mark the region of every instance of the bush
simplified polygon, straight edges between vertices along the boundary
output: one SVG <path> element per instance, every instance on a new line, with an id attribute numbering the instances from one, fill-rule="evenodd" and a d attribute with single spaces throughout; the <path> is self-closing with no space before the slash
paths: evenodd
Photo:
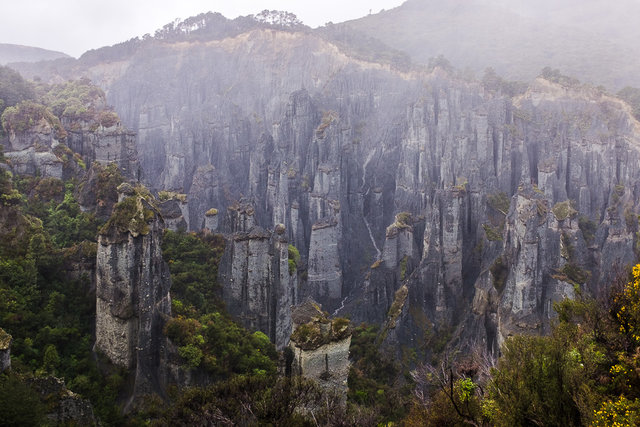
<path id="1" fill-rule="evenodd" d="M 483 228 L 486 236 L 489 241 L 502 241 L 503 239 L 502 234 L 502 230 L 499 229 L 490 225 L 491 224 L 483 224 Z M 504 227 L 504 222 L 503 225 Z"/>
<path id="2" fill-rule="evenodd" d="M 574 217 L 578 213 L 573 207 L 571 202 L 568 199 L 567 201 L 561 202 L 556 203 L 552 209 L 553 214 L 558 221 L 562 221 L 568 218 Z"/>
<path id="3" fill-rule="evenodd" d="M 179 347 L 178 350 L 179 355 L 186 360 L 187 366 L 191 368 L 195 368 L 199 366 L 203 357 L 203 352 L 199 348 L 192 344 L 188 344 L 187 346 Z"/>
<path id="4" fill-rule="evenodd" d="M 44 119 L 55 131 L 56 140 L 64 140 L 67 135 L 58 118 L 51 113 L 45 106 L 31 101 L 23 101 L 15 106 L 6 108 L 1 117 L 2 127 L 7 132 L 23 133 L 30 129 Z"/>
<path id="5" fill-rule="evenodd" d="M 300 260 L 300 254 L 297 248 L 289 243 L 288 250 L 289 275 L 293 275 L 294 274 L 299 264 Z"/>
<path id="6" fill-rule="evenodd" d="M 108 128 L 116 125 L 120 120 L 116 112 L 110 111 L 101 111 L 98 115 L 98 122 L 99 122 L 101 126 Z"/>
<path id="7" fill-rule="evenodd" d="M 8 426 L 35 426 L 44 424 L 44 405 L 42 404 L 36 391 L 29 387 L 24 380 L 14 373 L 0 374 L 0 424 Z"/>
<path id="8" fill-rule="evenodd" d="M 142 235 L 148 234 L 150 230 L 148 224 L 155 216 L 154 211 L 144 206 L 142 196 L 135 195 L 126 198 L 121 202 L 115 205 L 113 213 L 107 222 L 100 231 L 100 234 L 107 234 L 111 228 L 115 228 L 121 232 L 129 232 Z"/>
<path id="9" fill-rule="evenodd" d="M 508 196 L 505 192 L 500 192 L 492 194 L 487 196 L 487 202 L 489 206 L 501 214 L 506 216 L 509 210 L 510 204 L 510 200 Z"/>

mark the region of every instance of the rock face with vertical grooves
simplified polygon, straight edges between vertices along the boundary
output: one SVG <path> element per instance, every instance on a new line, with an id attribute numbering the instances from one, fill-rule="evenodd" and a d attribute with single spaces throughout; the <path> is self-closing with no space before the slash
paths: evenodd
<path id="1" fill-rule="evenodd" d="M 38 175 L 63 179 L 76 178 L 83 173 L 86 166 L 80 167 L 77 160 L 81 160 L 86 165 L 91 165 L 94 161 L 102 164 L 116 163 L 126 178 L 139 179 L 141 172 L 138 161 L 135 133 L 123 127 L 118 123 L 108 128 L 100 126 L 96 127 L 84 122 L 66 123 L 55 122 L 56 118 L 52 116 L 40 118 L 27 129 L 9 133 L 0 140 L 12 171 L 17 174 Z M 65 126 L 64 135 L 60 133 L 61 126 Z"/>
<path id="2" fill-rule="evenodd" d="M 248 326 L 266 331 L 281 347 L 288 320 L 277 310 L 311 295 L 329 311 L 352 315 L 354 321 L 384 322 L 398 290 L 406 285 L 406 296 L 388 338 L 409 346 L 419 342 L 425 357 L 444 335 L 455 346 L 481 345 L 494 352 L 505 337 L 516 332 L 544 333 L 553 314 L 552 302 L 570 294 L 575 286 L 594 293 L 603 292 L 617 267 L 633 261 L 640 208 L 640 126 L 625 103 L 594 88 L 536 78 L 524 93 L 512 97 L 439 68 L 402 70 L 354 54 L 347 46 L 339 47 L 318 32 L 255 26 L 237 27 L 238 21 L 226 21 L 235 31 L 200 29 L 157 40 L 134 42 L 95 53 L 74 63 L 68 73 L 81 71 L 103 85 L 124 124 L 138 133 L 137 146 L 144 178 L 150 187 L 187 194 L 191 229 L 202 228 L 206 211 L 213 206 L 220 211 L 217 228 L 232 237 L 221 270 L 226 269 L 223 292 L 232 312 Z M 302 255 L 300 277 L 293 285 L 287 275 L 284 244 L 270 232 L 279 223 L 286 227 L 282 238 L 297 247 Z M 410 213 L 412 229 L 395 226 L 396 214 Z"/>
<path id="3" fill-rule="evenodd" d="M 66 143 L 73 151 L 81 154 L 87 164 L 91 164 L 95 161 L 104 164 L 113 162 L 117 164 L 125 176 L 132 179 L 140 179 L 141 170 L 139 169 L 138 156 L 136 145 L 136 134 L 132 131 L 123 127 L 120 122 L 110 127 L 105 127 L 101 126 L 96 129 L 83 127 L 68 131 L 68 135 Z"/>
<path id="4" fill-rule="evenodd" d="M 219 278 L 222 285 L 224 300 L 228 311 L 244 325 L 253 330 L 259 330 L 265 333 L 280 350 L 288 344 L 291 333 L 291 307 L 297 299 L 297 273 L 289 269 L 288 241 L 283 233 L 285 228 L 280 228 L 274 232 L 266 231 L 259 227 L 252 227 L 248 230 L 240 229 L 227 237 L 227 242 L 219 270 Z M 248 213 L 232 209 L 232 215 L 237 224 L 247 224 Z"/>
<path id="5" fill-rule="evenodd" d="M 315 380 L 322 387 L 336 392 L 343 397 L 346 403 L 347 382 L 350 365 L 349 354 L 349 349 L 351 341 L 351 333 L 349 327 L 349 322 L 345 319 L 331 319 L 322 311 L 321 306 L 308 298 L 304 303 L 293 308 L 292 318 L 294 331 L 289 346 L 293 353 L 291 373 Z"/>
<path id="6" fill-rule="evenodd" d="M 166 376 L 167 340 L 162 331 L 165 322 L 171 315 L 171 304 L 169 292 L 171 282 L 168 268 L 162 257 L 161 246 L 163 223 L 158 211 L 149 203 L 150 196 L 144 196 L 127 185 L 123 185 L 120 201 L 109 221 L 101 231 L 98 242 L 96 282 L 96 350 L 104 354 L 113 364 L 135 371 L 135 381 L 131 403 L 137 397 L 165 390 Z"/>

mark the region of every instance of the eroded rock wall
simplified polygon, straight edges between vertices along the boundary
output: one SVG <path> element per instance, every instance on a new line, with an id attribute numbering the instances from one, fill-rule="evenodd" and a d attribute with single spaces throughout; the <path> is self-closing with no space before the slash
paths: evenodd
<path id="1" fill-rule="evenodd" d="M 551 303 L 579 286 L 594 293 L 603 292 L 616 267 L 633 261 L 639 202 L 640 129 L 628 106 L 598 90 L 584 86 L 563 86 L 540 78 L 532 82 L 527 92 L 514 98 L 484 88 L 480 83 L 459 78 L 441 69 L 404 71 L 356 57 L 310 32 L 258 28 L 206 41 L 150 42 L 120 53 L 118 65 L 79 62 L 78 67 L 103 86 L 125 125 L 138 133 L 137 148 L 144 177 L 151 187 L 188 194 L 190 228 L 201 229 L 206 211 L 215 206 L 221 213 L 217 226 L 222 233 L 251 233 L 252 229 L 270 230 L 283 223 L 287 240 L 301 251 L 303 271 L 290 300 L 313 295 L 329 312 L 351 313 L 355 320 L 383 322 L 401 285 L 406 285 L 408 293 L 393 333 L 400 344 L 420 343 L 427 354 L 439 338 L 455 345 L 483 345 L 495 352 L 503 338 L 516 332 L 543 333 L 553 315 Z M 232 311 L 276 339 L 272 285 L 283 273 L 270 236 L 229 244 L 229 281 L 223 281 Z M 411 215 L 413 238 L 404 231 L 387 238 L 387 229 L 403 211 Z M 559 220 L 553 208 L 567 202 L 576 213 Z M 235 209 L 249 203 L 251 210 Z"/>
<path id="2" fill-rule="evenodd" d="M 284 228 L 280 228 L 280 233 L 267 231 L 259 227 L 253 227 L 247 231 L 240 231 L 228 236 L 219 271 L 219 279 L 222 284 L 223 296 L 227 310 L 246 327 L 252 330 L 260 330 L 268 336 L 279 350 L 288 344 L 291 333 L 291 307 L 297 299 L 296 291 L 298 287 L 296 271 L 289 268 L 288 241 L 283 234 Z"/>
<path id="3" fill-rule="evenodd" d="M 110 221 L 101 232 L 98 241 L 96 273 L 96 338 L 95 349 L 104 354 L 113 364 L 135 371 L 135 379 L 132 400 L 143 395 L 162 392 L 166 383 L 167 340 L 162 331 L 165 322 L 171 315 L 171 303 L 169 291 L 171 284 L 169 270 L 162 257 L 161 246 L 163 223 L 159 213 L 140 195 L 125 195 L 121 202 L 131 201 L 137 205 L 134 217 Z M 126 226 L 126 221 L 133 225 L 134 220 L 146 221 L 144 225 Z M 123 214 L 116 209 L 113 217 Z"/>

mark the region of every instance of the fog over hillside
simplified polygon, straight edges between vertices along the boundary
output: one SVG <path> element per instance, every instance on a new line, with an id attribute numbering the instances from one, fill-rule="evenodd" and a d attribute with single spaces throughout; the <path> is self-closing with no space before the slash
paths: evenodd
<path id="1" fill-rule="evenodd" d="M 579 2 L 569 0 L 533 2 L 524 0 L 455 0 L 443 2 L 432 0 L 409 0 L 400 7 L 352 21 L 346 24 L 377 38 L 395 48 L 406 51 L 418 62 L 427 63 L 430 58 L 442 54 L 460 69 L 469 67 L 480 75 L 486 67 L 492 67 L 499 73 L 510 79 L 529 81 L 544 67 L 549 66 L 584 81 L 616 90 L 628 85 L 640 87 L 640 50 L 637 44 L 640 32 L 637 22 L 640 11 L 640 3 L 635 0 L 624 0 L 613 3 L 599 0 Z"/>
<path id="2" fill-rule="evenodd" d="M 169 22 L 150 34 L 86 51 L 83 55 L 0 67 L 0 425 L 305 426 L 640 426 L 640 94 L 635 1 L 623 0 L 610 7 L 601 1 L 409 0 L 400 7 L 352 21 L 311 28 L 290 12 L 270 10 L 231 19 L 212 11 Z"/>
<path id="3" fill-rule="evenodd" d="M 0 43 L 0 65 L 4 65 L 16 62 L 34 62 L 69 57 L 67 54 L 60 52 L 43 49 L 36 47 L 25 46 L 12 44 Z"/>

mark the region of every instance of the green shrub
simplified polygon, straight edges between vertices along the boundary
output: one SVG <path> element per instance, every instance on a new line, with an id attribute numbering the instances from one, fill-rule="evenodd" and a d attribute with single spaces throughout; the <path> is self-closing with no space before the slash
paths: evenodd
<path id="1" fill-rule="evenodd" d="M 487 196 L 487 202 L 489 206 L 498 212 L 506 216 L 509 210 L 510 204 L 510 200 L 508 196 L 505 192 L 500 192 L 492 194 Z"/>
<path id="2" fill-rule="evenodd" d="M 31 388 L 23 379 L 16 374 L 12 373 L 0 374 L 0 424 L 8 426 L 30 426 L 45 425 L 44 411 L 45 407 L 41 402 L 38 393 Z"/>
<path id="3" fill-rule="evenodd" d="M 113 213 L 107 222 L 100 231 L 100 234 L 107 234 L 111 228 L 115 228 L 121 232 L 129 232 L 140 235 L 147 235 L 150 231 L 149 224 L 155 217 L 155 212 L 145 205 L 145 199 L 139 195 L 134 195 L 126 198 L 115 205 Z"/>
<path id="4" fill-rule="evenodd" d="M 188 344 L 188 345 L 178 348 L 178 352 L 181 357 L 186 361 L 187 366 L 191 368 L 195 368 L 199 366 L 202 360 L 203 356 L 203 352 L 199 348 L 192 344 Z"/>
<path id="5" fill-rule="evenodd" d="M 489 224 L 483 224 L 483 228 L 486 236 L 489 241 L 503 241 L 502 232 L 503 231 L 498 228 L 494 227 Z"/>
<path id="6" fill-rule="evenodd" d="M 7 132 L 23 133 L 30 129 L 44 119 L 54 130 L 56 139 L 60 140 L 64 140 L 67 135 L 58 118 L 43 105 L 30 101 L 23 101 L 15 106 L 6 108 L 2 114 L 1 119 L 3 129 Z"/>
<path id="7" fill-rule="evenodd" d="M 289 244 L 288 247 L 288 252 L 289 274 L 293 275 L 298 267 L 300 260 L 301 259 L 300 254 L 297 248 L 291 244 Z"/>
<path id="8" fill-rule="evenodd" d="M 567 200 L 568 201 L 560 202 L 556 203 L 552 209 L 553 214 L 558 221 L 562 221 L 568 218 L 574 217 L 578 213 L 573 207 L 571 201 Z"/>

